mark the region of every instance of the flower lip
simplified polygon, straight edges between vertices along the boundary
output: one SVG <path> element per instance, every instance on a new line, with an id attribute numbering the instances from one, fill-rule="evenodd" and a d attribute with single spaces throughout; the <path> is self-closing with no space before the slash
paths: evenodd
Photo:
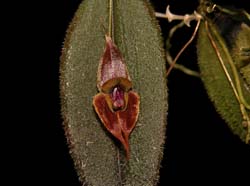
<path id="1" fill-rule="evenodd" d="M 112 102 L 113 109 L 116 111 L 116 110 L 120 110 L 124 108 L 125 104 L 124 90 L 121 87 L 118 86 L 114 87 L 114 88 L 110 95 Z"/>

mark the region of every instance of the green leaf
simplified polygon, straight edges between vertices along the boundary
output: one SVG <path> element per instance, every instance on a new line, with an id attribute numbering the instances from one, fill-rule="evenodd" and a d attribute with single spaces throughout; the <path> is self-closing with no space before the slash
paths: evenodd
<path id="1" fill-rule="evenodd" d="M 235 62 L 237 66 L 240 70 L 240 72 L 242 75 L 245 81 L 245 83 L 248 87 L 249 93 L 250 91 L 250 27 L 243 23 L 240 26 L 240 28 L 237 35 L 235 44 L 233 50 L 232 49 L 233 55 L 232 53 Z"/>
<path id="2" fill-rule="evenodd" d="M 92 104 L 93 96 L 98 92 L 96 87 L 97 79 L 96 75 L 99 61 L 104 49 L 105 43 L 105 33 L 103 26 L 108 28 L 108 0 L 85 0 L 80 6 L 76 13 L 74 18 L 68 29 L 64 45 L 60 69 L 62 113 L 64 120 L 64 127 L 73 160 L 80 179 L 85 184 L 94 186 L 141 185 L 156 185 L 159 177 L 159 172 L 160 164 L 163 154 L 163 146 L 165 138 L 167 107 L 167 97 L 165 61 L 161 41 L 157 24 L 152 11 L 148 3 L 141 0 L 118 0 L 114 1 L 114 27 L 115 43 L 121 51 L 125 59 L 133 84 L 134 90 L 139 93 L 141 102 L 139 116 L 137 124 L 130 137 L 131 157 L 128 163 L 125 159 L 125 153 L 120 143 L 115 140 L 105 129 L 94 111 Z"/>
<path id="3" fill-rule="evenodd" d="M 208 31 L 206 30 L 204 22 L 203 22 L 200 27 L 198 38 L 197 48 L 198 52 L 198 60 L 202 78 L 203 81 L 208 94 L 215 106 L 217 110 L 227 123 L 232 130 L 234 134 L 238 135 L 245 142 L 247 131 L 243 124 L 243 119 L 239 103 L 236 98 L 232 88 L 223 70 L 218 58 L 212 45 L 208 37 Z M 218 48 L 227 69 L 233 80 L 233 75 L 232 70 L 224 53 L 217 39 L 213 36 L 214 40 Z M 243 89 L 243 93 L 245 98 L 249 103 L 250 100 L 250 95 L 244 85 L 244 80 L 240 76 L 240 84 Z M 215 25 L 208 19 L 210 29 L 217 29 Z M 230 50 L 230 47 L 227 48 Z"/>

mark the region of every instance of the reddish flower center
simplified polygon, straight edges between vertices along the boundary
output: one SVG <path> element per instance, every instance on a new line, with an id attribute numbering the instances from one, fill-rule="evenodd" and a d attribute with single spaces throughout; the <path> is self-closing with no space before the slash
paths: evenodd
<path id="1" fill-rule="evenodd" d="M 122 88 L 118 86 L 114 88 L 111 94 L 112 104 L 114 110 L 119 110 L 124 108 L 125 104 L 124 96 L 124 92 Z"/>

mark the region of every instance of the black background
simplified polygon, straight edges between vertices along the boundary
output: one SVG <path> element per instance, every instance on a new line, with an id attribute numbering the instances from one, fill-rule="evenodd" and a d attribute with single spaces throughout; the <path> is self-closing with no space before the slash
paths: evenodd
<path id="1" fill-rule="evenodd" d="M 59 59 L 66 30 L 81 0 L 57 0 L 53 1 L 35 1 L 29 4 L 21 11 L 26 15 L 16 20 L 23 26 L 19 26 L 20 31 L 17 37 L 22 40 L 16 44 L 24 57 L 24 63 L 17 65 L 17 72 L 19 65 L 26 69 L 22 73 L 22 89 L 15 88 L 21 99 L 21 104 L 16 104 L 15 109 L 22 112 L 18 118 L 17 134 L 21 135 L 14 147 L 20 154 L 18 161 L 19 166 L 13 164 L 11 174 L 14 179 L 9 179 L 9 183 L 22 180 L 27 185 L 55 185 L 80 186 L 68 149 L 62 126 L 62 121 L 60 113 L 59 82 Z M 179 183 L 204 185 L 209 182 L 214 183 L 230 183 L 237 180 L 239 186 L 241 181 L 249 179 L 250 155 L 250 147 L 241 142 L 238 137 L 233 135 L 223 121 L 216 112 L 206 93 L 200 79 L 188 76 L 175 70 L 170 73 L 168 82 L 169 96 L 169 106 L 167 136 L 164 152 L 164 158 L 162 162 L 160 185 L 175 185 Z M 164 12 L 167 4 L 171 4 L 171 11 L 178 14 L 192 13 L 196 9 L 198 2 L 194 0 L 155 0 L 151 2 L 157 11 Z M 175 55 L 191 35 L 194 27 L 192 22 L 192 29 L 184 28 L 175 34 L 172 51 Z M 198 70 L 196 58 L 195 41 L 182 55 L 179 62 L 193 69 Z M 164 38 L 168 31 L 176 22 L 170 24 L 165 20 L 159 20 Z M 244 1 L 237 1 L 236 6 L 245 8 Z M 25 119 L 22 123 L 20 119 Z M 229 3 L 234 1 L 225 1 Z"/>

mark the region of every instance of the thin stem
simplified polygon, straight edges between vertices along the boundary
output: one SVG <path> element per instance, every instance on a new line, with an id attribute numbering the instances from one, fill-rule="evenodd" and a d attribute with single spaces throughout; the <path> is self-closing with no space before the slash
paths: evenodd
<path id="1" fill-rule="evenodd" d="M 174 60 L 167 72 L 167 77 L 173 68 L 176 62 L 180 56 L 184 51 L 190 44 L 194 39 L 198 30 L 200 23 L 200 18 L 197 22 L 195 29 L 191 37 L 188 41 L 182 48 L 177 55 Z"/>
<path id="2" fill-rule="evenodd" d="M 176 63 L 173 68 L 179 70 L 188 75 L 200 78 L 200 76 L 199 72 L 192 70 L 188 68 L 183 65 L 179 64 Z M 167 50 L 166 55 L 167 61 L 169 65 L 172 65 L 173 61 L 171 56 L 169 52 Z"/>
<path id="3" fill-rule="evenodd" d="M 109 34 L 108 32 L 109 35 L 112 39 L 114 41 L 113 24 L 113 0 L 109 0 Z"/>
<path id="4" fill-rule="evenodd" d="M 171 41 L 170 41 L 173 36 L 173 35 L 176 31 L 178 29 L 184 26 L 186 24 L 183 21 L 181 22 L 172 28 L 171 29 L 169 32 L 169 35 L 166 41 L 166 47 L 167 45 L 166 54 L 166 59 L 169 65 L 171 66 L 173 62 L 172 56 L 171 55 L 169 51 L 169 49 L 171 46 Z M 183 65 L 178 64 L 176 63 L 173 68 L 177 69 L 188 75 L 198 77 L 200 77 L 200 74 L 197 72 L 187 68 Z"/>
<path id="5" fill-rule="evenodd" d="M 192 20 L 196 20 L 197 21 L 203 18 L 202 17 L 202 16 L 195 11 L 194 12 L 194 13 L 190 15 L 188 14 L 184 15 L 180 15 L 172 14 L 170 11 L 170 6 L 168 5 L 166 9 L 166 13 L 165 14 L 156 12 L 155 15 L 156 17 L 160 18 L 164 18 L 168 19 L 169 23 L 170 22 L 174 20 L 183 20 L 184 23 L 189 27 L 190 27 L 190 23 Z"/>
<path id="6" fill-rule="evenodd" d="M 167 44 L 170 44 L 170 40 L 175 32 L 176 32 L 176 30 L 184 26 L 185 24 L 183 21 L 181 22 L 180 23 L 176 25 L 172 28 L 171 29 L 169 32 L 169 36 L 167 42 Z"/>
<path id="7" fill-rule="evenodd" d="M 166 14 L 157 12 L 155 14 L 156 17 L 161 18 L 166 18 Z"/>
<path id="8" fill-rule="evenodd" d="M 239 11 L 235 11 L 228 9 L 222 7 L 216 4 L 214 5 L 214 9 L 215 7 L 219 9 L 220 11 L 232 16 L 239 15 L 240 13 L 244 15 L 249 21 L 250 19 L 250 15 L 244 10 Z"/>
<path id="9" fill-rule="evenodd" d="M 240 107 L 243 117 L 243 120 L 247 121 L 246 122 L 247 131 L 246 138 L 246 144 L 250 143 L 250 117 L 249 119 L 250 115 L 248 117 L 248 114 L 243 104 L 241 104 Z"/>

